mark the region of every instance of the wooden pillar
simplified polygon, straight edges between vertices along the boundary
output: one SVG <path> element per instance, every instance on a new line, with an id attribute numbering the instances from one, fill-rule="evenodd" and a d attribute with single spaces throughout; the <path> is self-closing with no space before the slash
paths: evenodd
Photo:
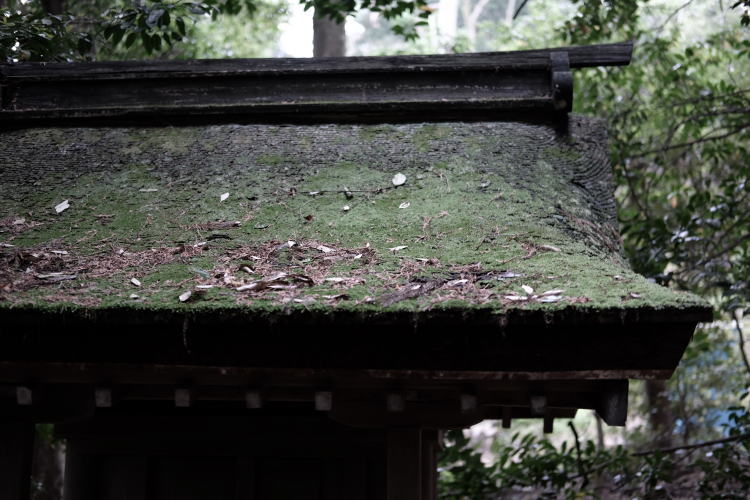
<path id="1" fill-rule="evenodd" d="M 387 479 L 387 500 L 422 500 L 422 490 L 423 478 L 422 457 L 423 453 L 422 442 L 422 430 L 418 428 L 392 428 L 387 430 L 387 453 L 386 457 Z"/>
<path id="2" fill-rule="evenodd" d="M 422 436 L 422 500 L 437 500 L 437 469 L 439 441 L 439 432 L 435 430 L 424 430 Z"/>
<path id="3" fill-rule="evenodd" d="M 30 491 L 31 467 L 35 427 L 33 423 L 27 422 L 20 422 L 0 421 L 0 499 L 7 500 L 28 500 Z"/>

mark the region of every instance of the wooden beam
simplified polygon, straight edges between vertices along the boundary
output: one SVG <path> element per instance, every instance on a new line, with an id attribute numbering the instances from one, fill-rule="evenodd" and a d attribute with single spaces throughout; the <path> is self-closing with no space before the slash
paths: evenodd
<path id="1" fill-rule="evenodd" d="M 109 387 L 96 387 L 94 393 L 95 407 L 100 408 L 111 408 L 113 405 L 113 390 Z"/>
<path id="2" fill-rule="evenodd" d="M 387 500 L 422 500 L 423 469 L 422 464 L 422 430 L 418 428 L 393 428 L 387 430 L 387 451 L 386 455 L 387 483 Z"/>
<path id="3" fill-rule="evenodd" d="M 502 427 L 508 429 L 511 427 L 512 417 L 512 410 L 511 408 L 506 406 L 507 407 L 502 407 Z"/>
<path id="4" fill-rule="evenodd" d="M 460 405 L 461 411 L 465 413 L 472 412 L 477 410 L 478 406 L 477 396 L 473 394 L 463 393 L 460 396 Z"/>
<path id="5" fill-rule="evenodd" d="M 245 393 L 245 404 L 248 409 L 259 409 L 263 407 L 263 398 L 260 391 L 256 390 L 247 390 Z"/>
<path id="6" fill-rule="evenodd" d="M 406 406 L 405 399 L 403 395 L 399 393 L 388 393 L 386 397 L 386 407 L 388 412 L 403 412 Z"/>
<path id="7" fill-rule="evenodd" d="M 440 431 L 428 429 L 422 430 L 422 492 L 422 500 L 437 500 L 437 479 L 438 453 L 440 445 Z"/>
<path id="8" fill-rule="evenodd" d="M 406 72 L 496 70 L 513 70 L 525 68 L 543 68 L 548 65 L 550 52 L 568 52 L 572 68 L 626 65 L 630 63 L 633 47 L 632 41 L 618 43 L 519 51 L 437 55 L 421 55 L 366 57 L 294 58 L 221 59 L 154 61 L 125 61 L 66 63 L 18 63 L 10 65 L 0 65 L 0 76 L 11 82 L 17 79 L 61 81 L 87 79 L 123 79 L 197 77 L 230 77 L 250 75 L 258 76 L 357 73 L 401 73 Z"/>
<path id="9" fill-rule="evenodd" d="M 317 391 L 314 396 L 314 403 L 316 411 L 330 411 L 332 408 L 333 400 L 333 396 L 331 391 Z"/>
<path id="10" fill-rule="evenodd" d="M 511 52 L 444 55 L 301 59 L 271 59 L 127 62 L 101 63 L 24 63 L 0 66 L 0 126 L 33 125 L 43 119 L 45 127 L 54 122 L 61 125 L 84 122 L 110 125 L 121 123 L 230 122 L 327 122 L 438 121 L 448 119 L 496 119 L 502 114 L 547 115 L 572 110 L 572 81 L 570 68 L 629 64 L 632 43 Z"/>
<path id="11" fill-rule="evenodd" d="M 16 401 L 19 406 L 31 406 L 33 403 L 33 389 L 29 386 L 24 385 L 20 385 L 16 387 Z"/>
<path id="12" fill-rule="evenodd" d="M 174 403 L 176 407 L 181 408 L 187 408 L 192 406 L 194 402 L 194 398 L 192 389 L 185 387 L 179 387 L 174 390 Z"/>
<path id="13" fill-rule="evenodd" d="M 607 381 L 606 389 L 602 391 L 599 404 L 596 411 L 605 423 L 612 426 L 624 426 L 626 422 L 628 402 L 628 380 Z"/>
<path id="14" fill-rule="evenodd" d="M 34 424 L 29 422 L 7 421 L 0 421 L 0 499 L 7 500 L 28 500 L 30 491 L 32 454 L 34 435 Z"/>

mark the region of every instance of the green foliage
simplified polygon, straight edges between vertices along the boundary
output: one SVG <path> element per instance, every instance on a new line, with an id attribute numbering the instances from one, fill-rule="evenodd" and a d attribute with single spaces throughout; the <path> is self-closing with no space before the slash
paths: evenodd
<path id="1" fill-rule="evenodd" d="M 602 43 L 627 39 L 636 41 L 632 66 L 579 72 L 576 77 L 576 111 L 608 117 L 612 160 L 618 185 L 616 194 L 625 249 L 635 270 L 664 285 L 695 292 L 712 300 L 725 321 L 740 315 L 750 300 L 747 280 L 750 275 L 750 121 L 750 41 L 747 30 L 749 2 L 736 2 L 730 12 L 712 11 L 713 16 L 727 19 L 691 32 L 674 20 L 681 10 L 700 18 L 708 2 L 685 3 L 577 0 L 577 11 L 559 27 L 559 42 L 573 44 Z M 475 468 L 472 448 L 464 446 L 445 454 L 441 486 L 445 498 L 502 498 L 522 491 L 533 497 L 579 497 L 666 498 L 700 496 L 704 498 L 747 498 L 750 488 L 748 388 L 750 373 L 743 366 L 736 336 L 742 323 L 721 322 L 699 329 L 669 387 L 667 411 L 675 417 L 673 441 L 687 444 L 702 440 L 731 439 L 726 442 L 669 451 L 638 454 L 636 435 L 631 433 L 625 447 L 599 449 L 587 441 L 576 454 L 570 444 L 555 445 L 532 436 L 516 435 L 510 444 L 497 444 L 495 463 Z M 481 495 L 474 493 L 478 474 L 486 474 L 481 483 L 487 486 Z M 474 470 L 455 471 L 456 462 Z M 647 432 L 639 446 L 649 448 Z M 472 478 L 463 491 L 460 478 Z M 653 408 L 646 406 L 640 413 L 646 416 Z"/>
<path id="2" fill-rule="evenodd" d="M 63 61 L 154 57 L 166 55 L 173 57 L 196 57 L 195 45 L 200 45 L 195 27 L 206 19 L 216 21 L 221 18 L 242 16 L 251 21 L 250 30 L 264 29 L 270 32 L 276 32 L 279 18 L 283 12 L 273 0 L 208 0 L 198 1 L 176 0 L 88 0 L 84 2 L 68 2 L 66 14 L 55 15 L 46 12 L 40 0 L 11 0 L 0 16 L 0 60 L 7 62 L 24 61 Z M 397 21 L 392 27 L 393 32 L 410 41 L 418 37 L 417 28 L 424 25 L 432 10 L 425 0 L 345 0 L 300 0 L 307 9 L 314 7 L 319 14 L 341 21 L 358 11 L 368 10 Z M 224 53 L 243 53 L 247 49 L 236 49 Z M 253 37 L 255 44 L 263 44 L 261 37 Z"/>
<path id="3" fill-rule="evenodd" d="M 92 39 L 90 34 L 85 32 L 78 33 L 72 30 L 77 21 L 75 17 L 67 14 L 57 15 L 34 12 L 26 14 L 18 12 L 7 11 L 0 14 L 0 61 L 26 60 L 33 61 L 62 61 L 85 57 L 90 52 L 92 45 Z"/>
<path id="4" fill-rule="evenodd" d="M 378 13 L 388 20 L 400 20 L 392 25 L 392 31 L 408 40 L 414 40 L 418 38 L 417 27 L 427 25 L 426 20 L 433 11 L 426 0 L 300 0 L 306 10 L 313 7 L 318 14 L 343 22 L 348 15 L 352 15 L 359 11 L 368 11 Z M 408 15 L 413 15 L 417 18 L 410 22 L 406 21 Z"/>
<path id="5" fill-rule="evenodd" d="M 724 441 L 707 443 L 701 446 L 664 450 L 649 450 L 634 453 L 622 446 L 600 448 L 591 440 L 580 443 L 572 425 L 574 440 L 556 445 L 544 438 L 516 433 L 508 444 L 498 445 L 494 451 L 497 457 L 492 465 L 486 465 L 461 431 L 450 431 L 447 436 L 447 446 L 441 457 L 440 480 L 440 498 L 448 500 L 474 500 L 503 498 L 523 493 L 529 498 L 687 498 L 699 491 L 702 498 L 745 498 L 750 488 L 750 413 L 744 408 L 735 408 L 726 427 L 728 437 Z"/>

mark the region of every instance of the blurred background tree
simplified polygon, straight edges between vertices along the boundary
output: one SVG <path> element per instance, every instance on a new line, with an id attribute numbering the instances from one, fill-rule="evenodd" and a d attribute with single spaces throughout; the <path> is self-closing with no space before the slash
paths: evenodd
<path id="1" fill-rule="evenodd" d="M 633 40 L 636 46 L 633 63 L 627 68 L 600 68 L 576 73 L 576 112 L 606 117 L 610 134 L 611 158 L 616 177 L 621 230 L 627 255 L 635 270 L 664 285 L 701 294 L 717 308 L 716 321 L 699 328 L 673 379 L 665 383 L 632 384 L 628 428 L 607 430 L 590 412 L 582 412 L 568 425 L 560 421 L 549 439 L 539 437 L 539 424 L 519 424 L 513 434 L 500 432 L 492 421 L 465 432 L 449 432 L 441 464 L 441 497 L 454 499 L 568 497 L 670 498 L 675 497 L 744 498 L 750 497 L 748 386 L 750 382 L 744 315 L 750 295 L 750 150 L 750 1 L 708 0 L 441 0 L 431 3 L 421 0 L 301 0 L 300 4 L 345 30 L 348 55 L 369 55 L 506 50 Z M 283 29 L 300 20 L 297 0 L 207 0 L 203 2 L 134 0 L 0 0 L 0 57 L 7 62 L 165 58 L 284 56 L 278 45 Z"/>

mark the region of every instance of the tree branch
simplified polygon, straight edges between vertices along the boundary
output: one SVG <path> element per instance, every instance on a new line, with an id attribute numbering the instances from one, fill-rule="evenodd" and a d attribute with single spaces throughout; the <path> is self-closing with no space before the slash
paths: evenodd
<path id="1" fill-rule="evenodd" d="M 642 158 L 652 154 L 663 153 L 671 150 L 690 147 L 695 145 L 712 141 L 724 139 L 736 134 L 750 127 L 750 123 L 746 123 L 732 129 L 725 133 L 717 135 L 709 135 L 690 141 L 643 152 L 633 156 L 630 158 Z"/>
<path id="2" fill-rule="evenodd" d="M 583 478 L 583 481 L 581 485 L 581 489 L 585 488 L 588 485 L 589 481 L 587 473 L 581 457 L 581 451 L 579 437 L 576 429 L 574 425 L 572 420 L 568 422 L 568 424 L 574 436 L 577 455 L 577 463 L 579 472 L 579 476 Z"/>
<path id="3" fill-rule="evenodd" d="M 632 456 L 636 457 L 659 453 L 670 453 L 683 450 L 688 450 L 736 441 L 741 441 L 746 439 L 750 439 L 750 432 L 738 435 L 720 439 L 703 442 L 687 445 L 656 449 L 633 453 Z"/>
<path id="4" fill-rule="evenodd" d="M 746 354 L 745 349 L 744 331 L 743 331 L 741 319 L 741 309 L 736 309 L 733 314 L 739 338 L 739 348 L 743 362 L 748 373 L 750 376 L 750 363 Z"/>

